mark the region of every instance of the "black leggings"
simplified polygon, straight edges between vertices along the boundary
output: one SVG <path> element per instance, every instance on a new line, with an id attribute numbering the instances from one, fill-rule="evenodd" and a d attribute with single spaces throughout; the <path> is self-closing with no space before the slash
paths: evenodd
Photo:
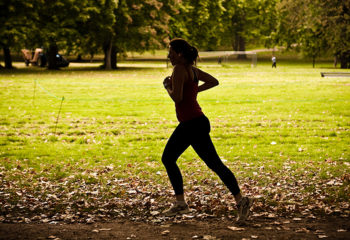
<path id="1" fill-rule="evenodd" d="M 215 172 L 229 189 L 233 195 L 240 193 L 240 190 L 236 179 L 234 175 L 222 162 L 216 151 L 209 134 L 210 130 L 210 123 L 208 119 L 204 114 L 202 116 L 186 122 L 181 122 L 174 131 L 167 143 L 163 153 L 162 160 L 176 195 L 180 195 L 183 194 L 183 181 L 181 173 L 176 163 L 177 160 L 184 151 L 191 145 L 199 156 L 207 165 L 211 169 Z"/>

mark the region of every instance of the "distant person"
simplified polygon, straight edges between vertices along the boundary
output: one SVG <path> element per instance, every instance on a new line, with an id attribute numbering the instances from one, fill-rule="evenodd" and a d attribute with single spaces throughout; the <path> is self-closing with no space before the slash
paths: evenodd
<path id="1" fill-rule="evenodd" d="M 334 68 L 338 67 L 337 66 L 338 60 L 337 56 L 334 56 Z"/>
<path id="2" fill-rule="evenodd" d="M 218 64 L 221 64 L 222 63 L 222 59 L 221 55 L 218 59 Z"/>
<path id="3" fill-rule="evenodd" d="M 238 210 L 238 222 L 244 222 L 249 215 L 252 199 L 242 196 L 241 192 L 234 174 L 224 165 L 217 153 L 210 136 L 210 123 L 208 119 L 202 111 L 197 101 L 197 93 L 207 90 L 218 85 L 218 80 L 209 74 L 193 66 L 197 59 L 198 55 L 198 50 L 183 39 L 175 39 L 170 42 L 169 56 L 170 61 L 174 68 L 171 76 L 165 78 L 163 84 L 169 95 L 175 103 L 176 113 L 179 123 L 166 145 L 162 156 L 162 160 L 175 193 L 176 202 L 171 207 L 163 213 L 167 216 L 173 216 L 177 214 L 189 213 L 189 209 L 184 197 L 183 180 L 180 170 L 176 163 L 181 154 L 191 145 L 199 156 L 207 165 L 211 169 L 216 173 L 228 188 L 233 195 L 237 204 Z M 205 82 L 199 86 L 199 81 Z"/>
<path id="4" fill-rule="evenodd" d="M 274 68 L 275 67 L 276 69 L 276 58 L 274 55 L 272 58 L 272 68 Z"/>

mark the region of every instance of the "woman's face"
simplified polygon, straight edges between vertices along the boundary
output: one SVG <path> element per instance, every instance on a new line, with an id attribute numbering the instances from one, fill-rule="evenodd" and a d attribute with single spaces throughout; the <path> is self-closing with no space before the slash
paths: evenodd
<path id="1" fill-rule="evenodd" d="M 170 46 L 169 51 L 168 57 L 170 60 L 172 65 L 174 66 L 180 62 L 181 62 L 181 53 L 176 53 Z"/>

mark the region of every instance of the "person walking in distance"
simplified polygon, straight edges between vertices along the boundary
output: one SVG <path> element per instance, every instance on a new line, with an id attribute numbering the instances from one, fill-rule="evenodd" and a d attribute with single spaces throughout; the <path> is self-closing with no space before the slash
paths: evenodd
<path id="1" fill-rule="evenodd" d="M 272 68 L 274 68 L 275 67 L 276 69 L 276 58 L 274 55 L 272 58 Z"/>
<path id="2" fill-rule="evenodd" d="M 234 196 L 238 209 L 238 222 L 244 222 L 250 213 L 250 208 L 252 204 L 252 199 L 247 197 L 242 196 L 238 183 L 234 175 L 223 163 L 217 153 L 210 136 L 210 123 L 208 119 L 202 111 L 200 106 L 197 101 L 197 93 L 210 89 L 218 85 L 218 80 L 209 74 L 193 66 L 197 60 L 198 54 L 197 49 L 189 44 L 186 40 L 177 38 L 171 41 L 168 56 L 172 65 L 174 66 L 172 74 L 164 79 L 163 84 L 169 95 L 175 103 L 176 114 L 179 123 L 169 139 L 166 145 L 162 156 L 162 160 L 175 193 L 176 200 L 170 209 L 164 211 L 164 215 L 169 216 L 173 216 L 190 212 L 189 208 L 185 200 L 182 175 L 176 163 L 181 154 L 191 145 L 193 148 L 206 165 L 216 173 Z M 199 85 L 200 80 L 204 84 Z"/>

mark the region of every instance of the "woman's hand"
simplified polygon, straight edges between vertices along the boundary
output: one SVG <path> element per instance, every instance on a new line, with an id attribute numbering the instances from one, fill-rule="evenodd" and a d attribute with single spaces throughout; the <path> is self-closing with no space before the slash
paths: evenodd
<path id="1" fill-rule="evenodd" d="M 165 89 L 173 87 L 172 86 L 171 78 L 172 77 L 168 76 L 164 79 L 163 84 Z"/>

